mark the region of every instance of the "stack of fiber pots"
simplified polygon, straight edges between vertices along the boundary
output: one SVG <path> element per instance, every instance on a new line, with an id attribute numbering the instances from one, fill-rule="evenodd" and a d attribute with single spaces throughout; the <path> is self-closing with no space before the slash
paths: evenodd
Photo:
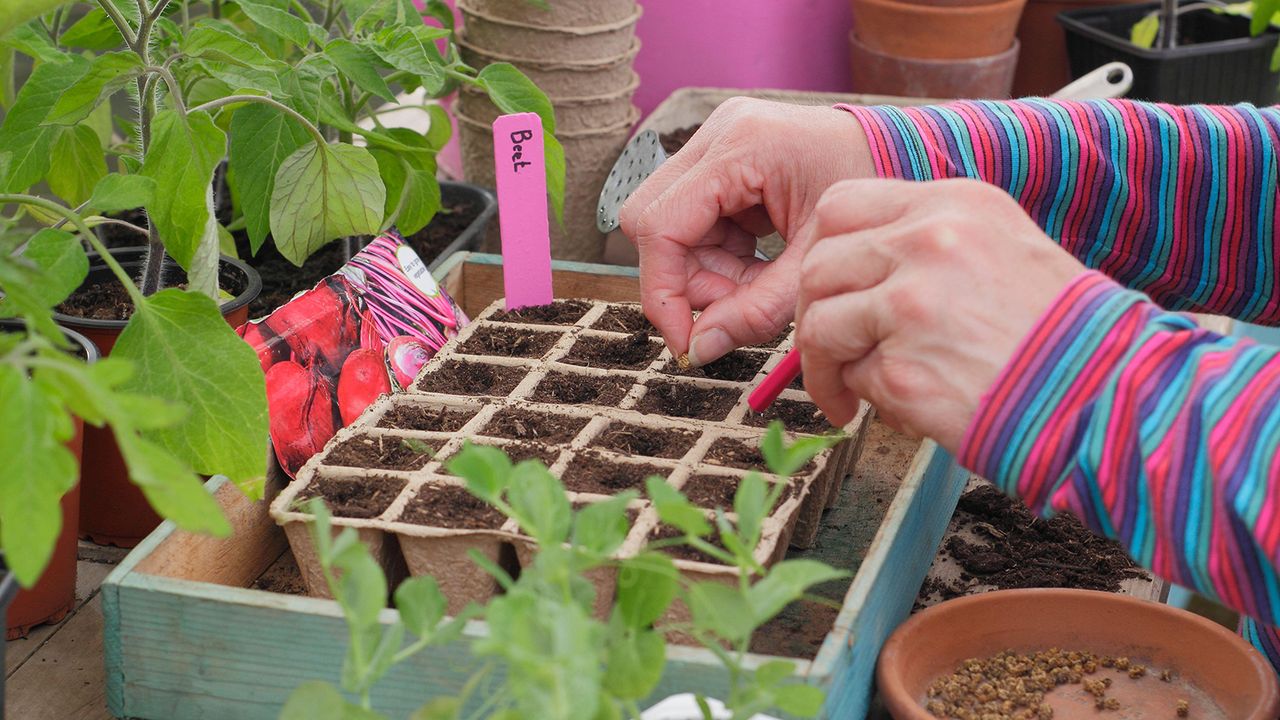
<path id="1" fill-rule="evenodd" d="M 854 88 L 856 92 L 935 98 L 1003 98 L 1009 95 L 1020 47 L 1014 36 L 1026 0 L 852 0 L 853 27 L 850 37 L 850 59 Z"/>
<path id="2" fill-rule="evenodd" d="M 563 229 L 552 221 L 552 251 L 556 258 L 584 261 L 599 261 L 603 251 L 603 237 L 595 226 L 599 192 L 627 140 L 638 113 L 631 100 L 639 83 L 632 66 L 639 47 L 634 30 L 641 11 L 635 0 L 554 0 L 543 7 L 521 0 L 457 0 L 465 25 L 458 35 L 464 61 L 478 69 L 495 62 L 508 62 L 517 67 L 548 95 L 554 105 L 557 125 L 556 134 L 565 149 L 567 172 Z M 455 107 L 467 180 L 492 188 L 495 184 L 491 122 L 501 113 L 482 93 L 464 89 Z"/>

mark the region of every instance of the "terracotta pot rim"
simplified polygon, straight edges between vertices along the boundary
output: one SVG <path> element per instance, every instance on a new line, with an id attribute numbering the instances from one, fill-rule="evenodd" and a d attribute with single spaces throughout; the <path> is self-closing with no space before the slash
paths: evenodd
<path id="1" fill-rule="evenodd" d="M 1018 7 L 1026 4 L 1029 0 L 996 0 L 992 2 L 963 5 L 942 5 L 917 3 L 901 0 L 857 0 L 856 4 L 877 5 L 886 6 L 904 14 L 915 15 L 949 16 L 960 14 L 973 15 L 1002 14 L 1014 7 Z"/>
<path id="2" fill-rule="evenodd" d="M 455 36 L 455 42 L 464 49 L 499 62 L 508 62 L 521 67 L 528 66 L 541 70 L 566 70 L 588 72 L 616 66 L 632 62 L 641 50 L 642 42 L 640 37 L 634 37 L 630 49 L 623 54 L 589 61 L 577 61 L 540 58 L 532 58 L 507 54 L 476 46 L 466 40 L 465 28 L 461 28 Z"/>
<path id="3" fill-rule="evenodd" d="M 888 54 L 870 48 L 858 38 L 855 31 L 851 30 L 849 34 L 849 43 L 858 46 L 859 50 L 869 55 L 893 59 L 899 61 L 905 61 L 925 67 L 937 67 L 970 64 L 983 64 L 1001 61 L 1018 54 L 1021 47 L 1020 40 L 1015 37 L 1011 45 L 1007 50 L 991 55 L 967 58 L 953 59 L 918 58 Z"/>
<path id="4" fill-rule="evenodd" d="M 585 105 L 600 104 L 614 101 L 632 96 L 639 89 L 640 77 L 633 69 L 630 73 L 630 79 L 626 85 L 620 89 L 606 94 L 583 96 L 550 96 L 549 98 L 554 106 L 558 107 L 562 105 Z M 469 95 L 478 96 L 485 96 L 486 92 L 465 85 L 461 90 Z"/>
<path id="5" fill-rule="evenodd" d="M 623 132 L 630 132 L 631 128 L 639 118 L 640 114 L 639 108 L 633 105 L 630 110 L 627 120 L 621 123 L 597 129 L 574 131 L 557 131 L 556 137 L 560 139 L 568 138 L 577 139 L 584 138 L 588 139 Z M 485 123 L 465 115 L 460 108 L 454 107 L 454 114 L 461 123 L 469 125 L 474 128 L 486 131 L 492 131 L 491 123 Z"/>
<path id="6" fill-rule="evenodd" d="M 486 13 L 474 9 L 464 0 L 458 0 L 457 7 L 465 15 L 497 25 L 543 32 L 579 36 L 587 36 L 615 32 L 635 25 L 643 13 L 643 8 L 637 4 L 635 13 L 622 20 L 600 25 L 575 27 L 571 26 L 536 25 L 492 16 Z"/>
<path id="7" fill-rule="evenodd" d="M 227 316 L 246 306 L 260 294 L 262 289 L 262 280 L 256 270 L 239 259 L 224 255 L 219 255 L 219 264 L 233 267 L 246 277 L 246 287 L 229 301 L 221 304 L 219 308 L 222 315 Z M 54 319 L 58 324 L 66 327 L 114 330 L 123 330 L 129 320 L 107 320 L 76 317 L 62 313 L 54 312 Z M 146 252 L 147 246 L 133 246 L 110 249 L 111 256 L 118 258 L 123 254 L 136 253 L 140 256 Z M 87 253 L 92 271 L 99 255 L 96 251 Z M 105 267 L 101 263 L 97 267 Z"/>
<path id="8" fill-rule="evenodd" d="M 948 626 L 963 634 L 972 627 L 956 621 L 965 619 L 964 611 L 975 605 L 1011 602 L 1030 605 L 1090 603 L 1095 606 L 1123 607 L 1154 616 L 1162 616 L 1196 629 L 1237 648 L 1252 661 L 1251 666 L 1261 686 L 1270 690 L 1271 705 L 1258 704 L 1259 709 L 1273 709 L 1280 704 L 1280 692 L 1276 674 L 1262 655 L 1237 634 L 1207 618 L 1168 605 L 1121 594 L 1089 590 L 1054 588 L 1000 590 L 949 600 L 922 611 L 909 618 L 895 629 L 882 648 L 876 665 L 876 683 L 894 720 L 932 720 L 932 716 L 907 689 L 901 676 L 892 665 L 905 662 L 899 655 L 910 657 L 908 641 L 921 630 L 945 619 L 952 621 Z"/>

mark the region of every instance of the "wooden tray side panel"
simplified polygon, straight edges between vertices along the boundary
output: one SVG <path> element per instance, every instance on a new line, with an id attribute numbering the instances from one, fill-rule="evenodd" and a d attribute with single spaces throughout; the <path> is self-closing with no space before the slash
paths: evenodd
<path id="1" fill-rule="evenodd" d="M 846 643 L 833 660 L 828 660 L 827 647 L 815 662 L 815 672 L 830 678 L 824 718 L 862 718 L 867 714 L 874 685 L 875 664 L 881 648 L 894 629 L 906 619 L 944 533 L 968 476 L 951 455 L 930 441 L 925 440 L 880 530 L 878 537 L 849 591 L 832 637 L 845 636 Z"/>
<path id="2" fill-rule="evenodd" d="M 504 296 L 501 255 L 465 252 L 456 254 L 444 262 L 437 272 L 443 279 L 441 283 L 469 317 L 475 317 L 495 300 Z M 572 298 L 583 297 L 612 302 L 640 302 L 638 270 L 634 268 L 556 260 L 552 263 L 554 295 L 559 298 Z"/>

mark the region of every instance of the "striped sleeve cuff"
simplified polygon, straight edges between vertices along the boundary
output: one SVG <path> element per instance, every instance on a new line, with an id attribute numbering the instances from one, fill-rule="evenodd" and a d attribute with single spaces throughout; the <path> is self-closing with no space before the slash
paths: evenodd
<path id="1" fill-rule="evenodd" d="M 1141 293 L 1127 290 L 1100 273 L 1092 270 L 1076 278 L 1054 301 L 983 398 L 962 443 L 959 460 L 966 467 L 986 477 L 1006 492 L 1020 497 L 1036 512 L 1045 513 L 1054 489 L 1063 476 L 1086 429 L 1094 400 L 1102 393 L 1110 375 L 1141 335 L 1153 307 Z"/>
<path id="2" fill-rule="evenodd" d="M 868 142 L 878 177 L 912 180 L 930 180 L 940 176 L 934 172 L 933 164 L 941 154 L 936 152 L 930 154 L 927 139 L 919 130 L 916 122 L 902 109 L 892 106 L 858 106 L 841 103 L 834 107 L 850 113 L 860 124 Z"/>

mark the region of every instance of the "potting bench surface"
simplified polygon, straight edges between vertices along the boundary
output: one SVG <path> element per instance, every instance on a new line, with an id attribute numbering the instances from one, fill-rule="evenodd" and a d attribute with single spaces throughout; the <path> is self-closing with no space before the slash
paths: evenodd
<path id="1" fill-rule="evenodd" d="M 59 623 L 35 628 L 27 638 L 7 642 L 5 655 L 6 705 L 4 717 L 16 720 L 107 720 L 113 717 L 107 709 L 105 675 L 103 656 L 103 616 L 99 591 L 102 582 L 126 551 L 82 543 L 77 572 L 76 605 L 72 613 Z"/>

